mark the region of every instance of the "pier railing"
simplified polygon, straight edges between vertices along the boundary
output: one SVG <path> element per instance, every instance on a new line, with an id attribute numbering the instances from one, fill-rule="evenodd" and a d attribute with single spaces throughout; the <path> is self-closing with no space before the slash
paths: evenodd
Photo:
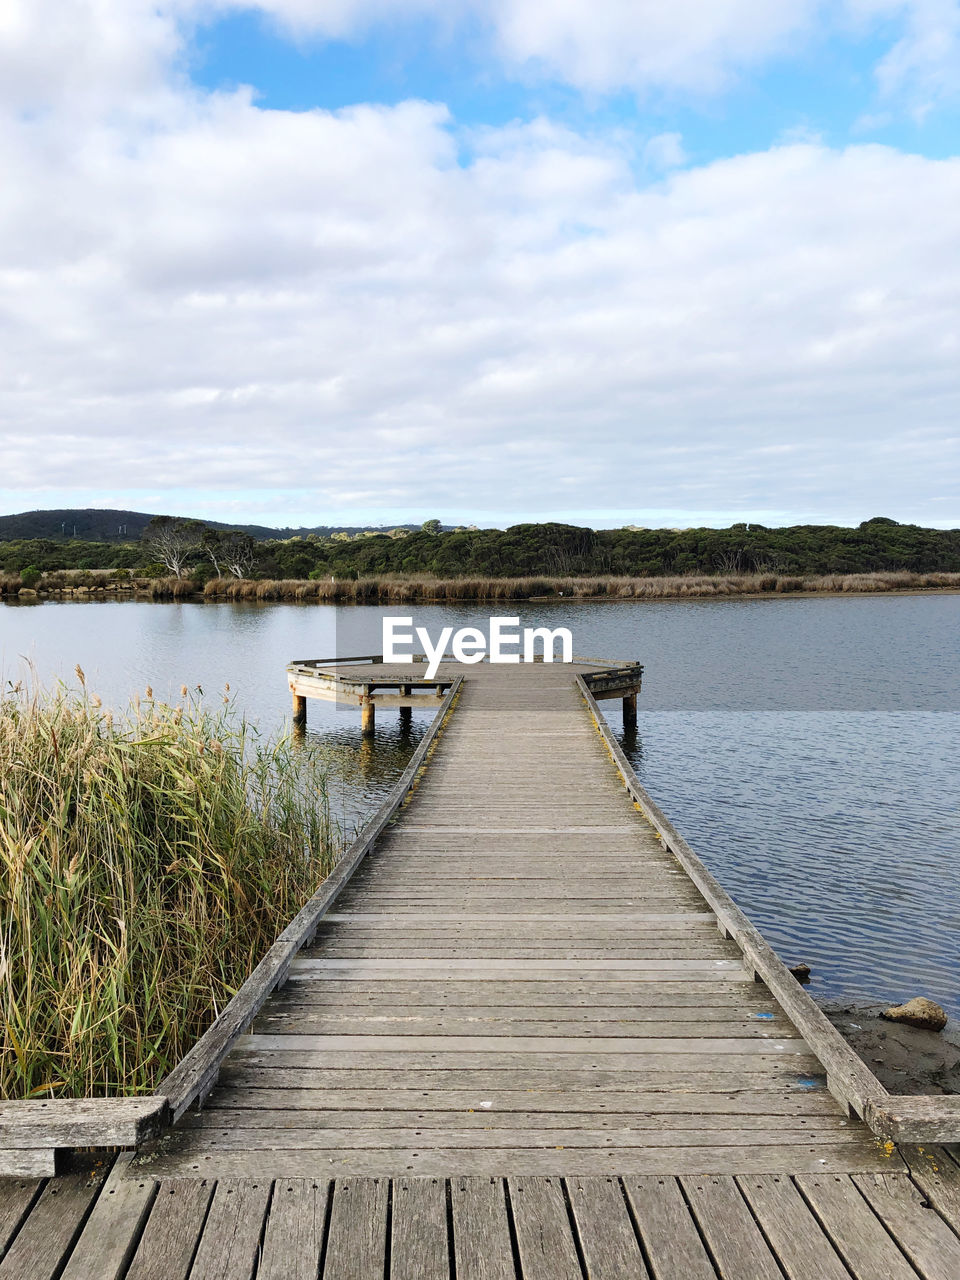
<path id="1" fill-rule="evenodd" d="M 586 676 L 577 675 L 577 683 L 597 728 L 635 804 L 656 830 L 662 847 L 675 857 L 716 916 L 720 933 L 736 942 L 755 977 L 765 983 L 825 1069 L 828 1089 L 841 1104 L 861 1117 L 877 1135 L 891 1141 L 907 1143 L 957 1142 L 960 1138 L 960 1096 L 891 1096 L 825 1015 L 643 787 L 600 710 L 590 685 L 597 675 Z"/>

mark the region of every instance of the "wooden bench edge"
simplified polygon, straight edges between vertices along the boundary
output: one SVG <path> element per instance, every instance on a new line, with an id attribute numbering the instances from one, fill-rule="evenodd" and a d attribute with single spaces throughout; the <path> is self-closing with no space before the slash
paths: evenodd
<path id="1" fill-rule="evenodd" d="M 158 1135 L 169 1121 L 170 1110 L 168 1098 L 162 1094 L 141 1097 L 13 1100 L 0 1103 L 0 1155 L 7 1156 L 12 1152 L 45 1149 L 53 1150 L 83 1146 L 91 1147 L 133 1146 Z"/>
<path id="2" fill-rule="evenodd" d="M 877 1135 L 898 1144 L 951 1144 L 960 1142 L 960 1095 L 928 1095 L 904 1096 L 888 1095 L 885 1099 L 869 1102 L 864 1119 Z"/>

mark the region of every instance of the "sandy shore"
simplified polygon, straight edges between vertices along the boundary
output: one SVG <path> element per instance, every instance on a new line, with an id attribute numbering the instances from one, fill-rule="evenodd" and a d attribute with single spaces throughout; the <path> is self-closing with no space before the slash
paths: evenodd
<path id="1" fill-rule="evenodd" d="M 878 1015 L 889 1005 L 860 1003 L 849 1001 L 820 1001 L 821 1008 L 890 1093 L 905 1095 L 960 1093 L 960 1022 L 952 1018 L 943 1032 L 935 1033 L 884 1020 Z"/>

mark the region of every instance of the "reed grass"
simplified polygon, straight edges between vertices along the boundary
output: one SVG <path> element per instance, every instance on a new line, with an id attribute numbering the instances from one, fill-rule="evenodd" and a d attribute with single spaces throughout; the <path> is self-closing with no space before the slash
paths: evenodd
<path id="1" fill-rule="evenodd" d="M 212 600 L 390 604 L 423 601 L 517 601 L 540 597 L 571 598 L 656 599 L 802 593 L 860 593 L 949 589 L 960 590 L 960 573 L 889 571 L 871 573 L 807 575 L 766 572 L 737 575 L 689 575 L 634 577 L 617 575 L 576 577 L 474 577 L 390 576 L 354 580 L 244 579 L 211 579 L 204 585 L 204 598 Z M 175 579 L 156 582 L 154 596 L 183 594 Z"/>
<path id="2" fill-rule="evenodd" d="M 116 718 L 95 697 L 61 688 L 46 696 L 18 687 L 0 699 L 0 1086 L 3 1097 L 88 1096 L 148 1092 L 200 1036 L 334 863 L 337 842 L 330 823 L 323 766 L 291 739 L 264 740 L 226 704 L 214 711 L 193 700 L 170 707 L 147 697 Z"/>

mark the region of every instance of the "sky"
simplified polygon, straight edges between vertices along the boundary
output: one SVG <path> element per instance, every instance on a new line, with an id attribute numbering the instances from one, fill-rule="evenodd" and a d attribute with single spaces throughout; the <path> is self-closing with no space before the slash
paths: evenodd
<path id="1" fill-rule="evenodd" d="M 551 519 L 598 526 L 846 523 L 878 516 L 948 528 L 960 523 L 960 0 L 268 0 L 0 0 L 0 512 L 50 507 L 114 507 L 283 526 L 421 521 L 492 524 Z"/>

